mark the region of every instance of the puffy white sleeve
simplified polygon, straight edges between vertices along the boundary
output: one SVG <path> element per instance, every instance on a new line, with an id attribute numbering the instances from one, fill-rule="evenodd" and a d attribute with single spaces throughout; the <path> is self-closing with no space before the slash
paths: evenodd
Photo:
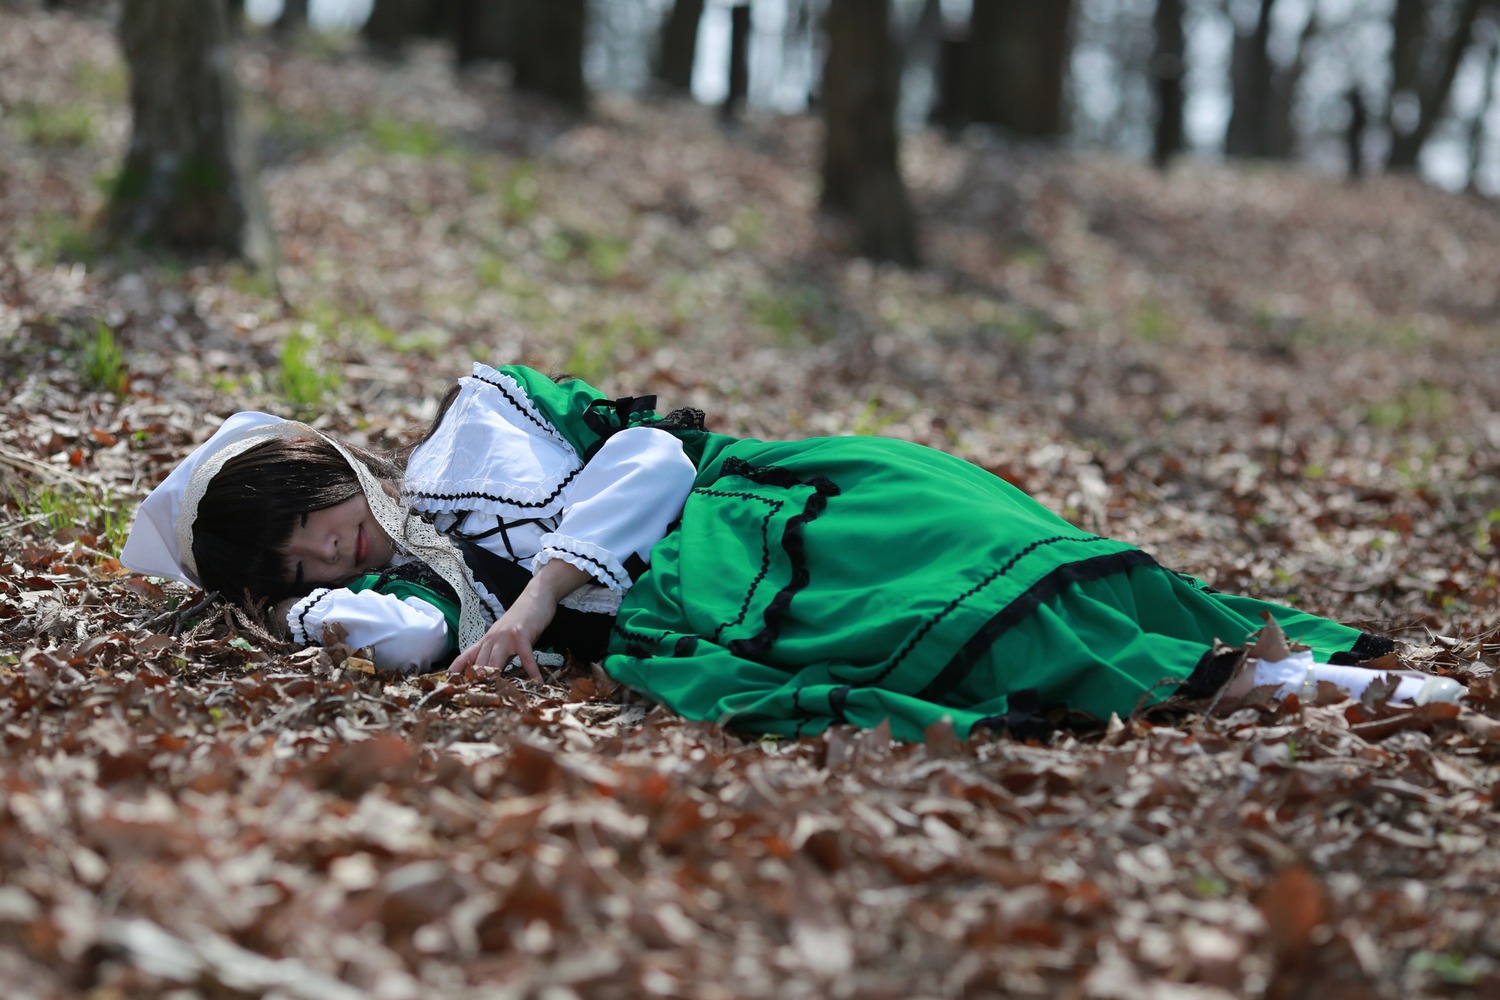
<path id="1" fill-rule="evenodd" d="M 449 630 L 442 611 L 417 597 L 402 598 L 369 590 L 356 593 L 344 588 L 319 588 L 293 605 L 286 618 L 294 641 L 306 644 L 322 644 L 326 628 L 336 624 L 345 631 L 343 642 L 354 649 L 368 649 L 377 669 L 383 672 L 416 673 L 425 671 L 444 656 L 449 648 Z"/>
<path id="2" fill-rule="evenodd" d="M 665 431 L 648 427 L 634 427 L 620 431 L 607 440 L 570 485 L 565 512 L 555 530 L 542 536 L 540 549 L 533 562 L 533 570 L 556 558 L 583 569 L 617 597 L 630 587 L 636 574 L 649 562 L 649 551 L 679 516 L 695 479 L 696 469 L 685 454 L 680 439 Z"/>

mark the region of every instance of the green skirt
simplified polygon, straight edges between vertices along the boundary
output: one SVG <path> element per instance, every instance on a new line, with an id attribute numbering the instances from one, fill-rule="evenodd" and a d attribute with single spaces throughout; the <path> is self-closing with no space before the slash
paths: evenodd
<path id="1" fill-rule="evenodd" d="M 1324 659 L 1357 646 L 1362 632 L 1272 603 L 1216 594 L 1189 577 L 1164 569 L 1134 546 L 1079 530 L 1000 478 L 944 453 L 893 439 L 850 437 L 776 443 L 685 433 L 700 472 L 677 527 L 653 549 L 650 567 L 626 595 L 602 666 L 610 675 L 686 716 L 750 732 L 795 736 L 817 733 L 834 722 L 873 727 L 886 720 L 896 738 L 915 741 L 946 715 L 961 737 L 982 726 L 1004 727 L 1058 708 L 1103 719 L 1165 696 L 1204 662 L 1216 639 L 1237 646 L 1261 626 L 1263 610 Z"/>

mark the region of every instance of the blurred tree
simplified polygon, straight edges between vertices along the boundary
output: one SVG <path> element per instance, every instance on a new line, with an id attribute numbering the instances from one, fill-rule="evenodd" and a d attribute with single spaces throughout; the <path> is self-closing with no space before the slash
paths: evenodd
<path id="1" fill-rule="evenodd" d="M 588 97 L 583 70 L 584 47 L 586 35 L 586 0 L 523 0 L 509 6 L 511 33 L 510 44 L 514 86 L 519 89 L 543 95 L 576 110 L 584 109 Z"/>
<path id="2" fill-rule="evenodd" d="M 903 76 L 909 79 L 913 71 L 926 74 L 929 93 L 928 119 L 931 124 L 942 124 L 937 114 L 940 95 L 937 75 L 940 71 L 941 48 L 946 32 L 946 20 L 943 14 L 941 0 L 922 0 L 914 17 L 908 16 L 905 26 L 897 29 L 901 47 L 900 56 L 903 68 Z M 905 118 L 907 113 L 904 108 L 900 117 Z M 907 101 L 907 95 L 903 93 L 903 101 Z"/>
<path id="3" fill-rule="evenodd" d="M 1365 100 L 1358 86 L 1350 88 L 1346 95 L 1346 102 L 1348 117 L 1345 130 L 1345 142 L 1348 179 L 1356 181 L 1362 178 L 1364 173 L 1364 152 L 1365 136 L 1368 125 L 1368 116 Z"/>
<path id="4" fill-rule="evenodd" d="M 1318 33 L 1320 24 L 1316 4 L 1311 5 L 1291 59 L 1279 65 L 1271 56 L 1272 16 L 1275 0 L 1260 0 L 1254 24 L 1248 30 L 1236 30 L 1231 57 L 1232 110 L 1225 135 L 1224 146 L 1226 155 L 1244 158 L 1287 159 L 1295 153 L 1296 131 L 1292 116 L 1295 96 L 1306 65 L 1311 41 Z"/>
<path id="5" fill-rule="evenodd" d="M 290 36 L 298 34 L 306 30 L 309 23 L 309 0 L 283 0 L 283 7 L 274 24 L 274 31 L 280 36 Z"/>
<path id="6" fill-rule="evenodd" d="M 460 70 L 465 69 L 485 60 L 509 61 L 512 55 L 512 19 L 514 3 L 509 0 L 450 0 L 455 63 Z"/>
<path id="7" fill-rule="evenodd" d="M 952 136 L 956 135 L 966 123 L 962 97 L 963 91 L 963 65 L 968 42 L 967 31 L 945 27 L 938 37 L 933 73 L 933 98 L 928 116 L 929 123 L 941 127 Z"/>
<path id="8" fill-rule="evenodd" d="M 1051 139 L 1063 135 L 1069 122 L 1064 96 L 1071 45 L 1072 0 L 1051 0 L 1042 4 L 1033 0 L 980 0 L 972 5 L 967 41 L 948 54 L 960 62 L 953 72 L 961 92 L 949 102 L 962 120 L 996 125 L 1022 136 Z"/>
<path id="9" fill-rule="evenodd" d="M 112 190 L 104 224 L 110 237 L 186 251 L 218 251 L 242 257 L 267 269 L 275 263 L 274 241 L 243 133 L 225 0 L 123 0 L 119 16 L 119 34 L 129 73 L 133 129 L 126 157 Z"/>
<path id="10" fill-rule="evenodd" d="M 749 3 L 736 3 L 731 9 L 731 40 L 727 70 L 727 85 L 725 98 L 720 108 L 721 120 L 727 122 L 733 120 L 746 101 L 749 89 L 749 48 L 752 34 L 751 7 Z"/>
<path id="11" fill-rule="evenodd" d="M 1277 82 L 1277 67 L 1271 59 L 1271 13 L 1278 0 L 1261 0 L 1253 31 L 1235 30 L 1235 47 L 1230 55 L 1230 86 L 1235 102 L 1229 116 L 1229 127 L 1224 134 L 1224 152 L 1229 156 L 1272 157 L 1272 120 L 1276 114 L 1272 102 Z"/>
<path id="12" fill-rule="evenodd" d="M 1183 0 L 1157 0 L 1154 17 L 1155 47 L 1151 69 L 1155 86 L 1157 113 L 1153 142 L 1152 160 L 1157 169 L 1164 170 L 1185 147 L 1184 118 L 1186 55 L 1186 39 L 1183 22 L 1184 14 Z"/>
<path id="13" fill-rule="evenodd" d="M 704 0 L 675 0 L 663 24 L 653 69 L 654 79 L 670 92 L 686 95 L 690 93 L 696 57 L 698 31 L 704 7 Z"/>
<path id="14" fill-rule="evenodd" d="M 923 0 L 915 18 L 912 22 L 906 45 L 908 56 L 913 49 L 935 49 L 938 41 L 944 34 L 946 21 L 942 8 L 942 0 Z"/>
<path id="15" fill-rule="evenodd" d="M 789 51 L 801 54 L 806 60 L 803 66 L 808 71 L 806 75 L 806 106 L 811 113 L 821 104 L 818 94 L 821 74 L 814 70 L 819 49 L 817 40 L 821 34 L 821 13 L 813 9 L 818 0 L 787 0 L 781 43 L 784 52 Z"/>
<path id="16" fill-rule="evenodd" d="M 453 29 L 454 19 L 453 0 L 373 0 L 370 13 L 360 30 L 361 37 L 373 53 L 388 58 L 398 58 L 412 37 L 446 37 Z"/>
<path id="17" fill-rule="evenodd" d="M 1275 68 L 1269 50 L 1274 0 L 1260 0 L 1256 21 L 1251 32 L 1236 30 L 1231 57 L 1231 87 L 1233 103 L 1225 137 L 1225 154 L 1237 157 L 1268 157 L 1272 155 L 1271 122 L 1274 113 L 1272 103 Z"/>
<path id="18" fill-rule="evenodd" d="M 901 73 L 899 50 L 890 32 L 889 0 L 830 0 L 827 12 L 827 53 L 821 88 L 824 129 L 822 208 L 852 214 L 860 254 L 910 267 L 918 263 L 916 226 L 899 163 L 899 134 L 896 123 Z"/>
<path id="19" fill-rule="evenodd" d="M 1425 143 L 1444 114 L 1455 77 L 1472 40 L 1475 25 L 1481 9 L 1495 0 L 1397 0 L 1392 15 L 1391 84 L 1385 119 L 1392 137 L 1386 165 L 1391 170 L 1416 170 Z M 1451 22 L 1446 35 L 1441 28 L 1444 20 Z"/>
<path id="20" fill-rule="evenodd" d="M 1485 23 L 1489 38 L 1486 47 L 1480 97 L 1469 123 L 1468 136 L 1469 155 L 1466 188 L 1472 192 L 1479 190 L 1478 179 L 1484 164 L 1484 156 L 1487 139 L 1486 121 L 1493 105 L 1495 88 L 1495 78 L 1500 72 L 1500 23 L 1496 23 L 1500 12 L 1492 9 L 1492 15 Z"/>

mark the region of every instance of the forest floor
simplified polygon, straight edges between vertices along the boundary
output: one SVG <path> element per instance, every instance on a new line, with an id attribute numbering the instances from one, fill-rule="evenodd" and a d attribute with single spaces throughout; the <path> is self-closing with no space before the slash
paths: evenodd
<path id="1" fill-rule="evenodd" d="M 1285 997 L 1500 997 L 1497 631 L 1500 627 L 1500 209 L 1390 176 L 1354 185 L 1287 167 L 1183 163 L 1166 176 L 1117 158 L 912 135 L 904 149 L 928 266 L 908 273 L 845 257 L 845 233 L 815 213 L 818 126 L 809 120 L 753 117 L 727 132 L 702 107 L 601 97 L 582 123 L 509 95 L 497 74 L 455 79 L 436 50 L 389 66 L 338 44 L 246 41 L 240 71 L 284 266 L 275 282 L 234 265 L 99 254 L 88 235 L 128 135 L 124 71 L 103 21 L 0 9 L 0 726 L 0 993 L 30 997 Z M 1413 710 L 1344 700 L 1132 719 L 1036 745 L 998 737 L 910 746 L 850 730 L 796 742 L 756 742 L 646 706 L 584 666 L 542 684 L 379 678 L 260 641 L 220 607 L 177 618 L 193 592 L 126 574 L 115 560 L 135 502 L 224 415 L 243 407 L 315 415 L 320 425 L 377 448 L 410 442 L 471 358 L 578 373 L 613 395 L 645 392 L 708 411 L 712 428 L 741 435 L 885 434 L 944 448 L 1005 476 L 1084 527 L 1126 538 L 1220 588 L 1282 601 L 1406 639 L 1406 661 L 1469 683 L 1470 708 Z"/>

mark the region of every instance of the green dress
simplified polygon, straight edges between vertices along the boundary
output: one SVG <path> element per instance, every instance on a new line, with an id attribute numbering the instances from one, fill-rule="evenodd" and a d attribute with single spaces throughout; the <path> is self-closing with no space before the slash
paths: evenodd
<path id="1" fill-rule="evenodd" d="M 650 565 L 624 596 L 601 664 L 606 673 L 683 715 L 754 733 L 800 737 L 842 722 L 870 728 L 886 720 L 897 739 L 921 740 L 927 727 L 947 716 L 961 737 L 982 726 L 1024 729 L 1058 708 L 1103 719 L 1161 698 L 1208 660 L 1216 639 L 1237 646 L 1261 626 L 1264 611 L 1324 661 L 1352 650 L 1359 659 L 1383 650 L 1380 643 L 1354 629 L 1279 605 L 1215 593 L 1194 579 L 1163 568 L 1137 547 L 1078 529 L 999 477 L 945 453 L 891 438 L 847 437 L 769 442 L 672 427 L 698 471 L 678 524 L 651 551 Z M 502 368 L 521 382 L 533 402 L 581 454 L 589 455 L 614 428 L 659 422 L 646 400 L 611 401 L 576 379 L 559 384 L 529 368 Z"/>

